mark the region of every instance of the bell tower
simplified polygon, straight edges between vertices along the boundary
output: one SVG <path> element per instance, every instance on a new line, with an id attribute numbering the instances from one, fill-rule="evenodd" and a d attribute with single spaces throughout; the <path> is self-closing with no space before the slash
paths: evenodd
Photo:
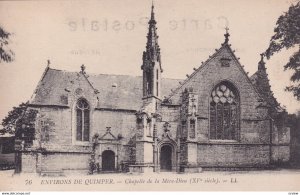
<path id="1" fill-rule="evenodd" d="M 141 67 L 143 71 L 143 99 L 154 98 L 161 100 L 161 75 L 162 71 L 161 62 L 160 49 L 158 43 L 158 38 L 155 18 L 154 17 L 154 6 L 152 3 L 151 16 L 151 17 L 148 23 L 149 25 L 147 37 L 146 49 L 143 53 L 143 63 Z"/>

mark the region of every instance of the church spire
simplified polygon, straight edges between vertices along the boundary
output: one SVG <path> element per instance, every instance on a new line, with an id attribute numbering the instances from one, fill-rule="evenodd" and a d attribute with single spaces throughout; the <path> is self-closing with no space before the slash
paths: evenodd
<path id="1" fill-rule="evenodd" d="M 160 64 L 160 49 L 158 43 L 158 38 L 156 24 L 155 16 L 154 11 L 154 6 L 152 1 L 151 14 L 151 16 L 149 21 L 148 24 L 149 24 L 147 38 L 146 50 L 144 53 L 143 59 L 144 58 L 145 58 L 152 61 L 158 61 Z"/>
<path id="2" fill-rule="evenodd" d="M 154 4 L 152 0 L 151 14 L 151 20 L 154 20 L 155 22 L 154 15 Z"/>
<path id="3" fill-rule="evenodd" d="M 161 75 L 162 70 L 161 63 L 160 48 L 158 44 L 158 38 L 154 10 L 154 6 L 152 1 L 151 11 L 151 15 L 150 19 L 148 23 L 149 24 L 147 38 L 146 48 L 144 52 L 143 53 L 143 63 L 141 67 L 143 71 L 143 96 L 146 97 L 151 97 L 153 96 L 160 99 Z"/>

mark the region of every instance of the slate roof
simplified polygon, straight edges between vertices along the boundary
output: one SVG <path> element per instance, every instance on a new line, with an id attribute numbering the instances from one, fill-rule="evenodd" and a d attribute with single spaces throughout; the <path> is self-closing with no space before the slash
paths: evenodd
<path id="1" fill-rule="evenodd" d="M 266 69 L 262 70 L 259 70 L 254 73 L 250 78 L 251 81 L 256 88 L 264 99 L 270 108 L 274 109 L 277 111 L 282 111 L 285 109 L 283 108 L 282 108 L 277 100 L 274 96 L 274 95 L 271 89 L 271 85 L 269 83 L 268 76 L 266 72 Z"/>
<path id="2" fill-rule="evenodd" d="M 142 105 L 142 76 L 116 75 L 103 74 L 93 75 L 88 75 L 88 80 L 92 86 L 94 88 L 100 92 L 96 95 L 99 97 L 99 103 L 98 108 L 120 109 L 135 110 L 139 110 Z M 70 72 L 66 71 L 47 68 L 38 85 L 29 103 L 33 105 L 45 105 L 68 106 L 68 105 L 62 103 L 61 96 L 68 96 L 69 91 L 64 90 L 72 88 L 71 85 L 76 85 L 76 80 L 81 73 L 75 72 Z M 171 89 L 176 87 L 181 80 L 176 79 L 172 79 L 162 78 L 162 87 L 161 89 L 162 97 L 170 95 Z"/>

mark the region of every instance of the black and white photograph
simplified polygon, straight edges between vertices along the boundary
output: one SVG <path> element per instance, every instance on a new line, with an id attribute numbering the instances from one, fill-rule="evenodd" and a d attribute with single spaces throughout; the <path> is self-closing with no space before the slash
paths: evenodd
<path id="1" fill-rule="evenodd" d="M 14 192 L 49 191 L 195 191 L 287 191 L 290 195 L 299 193 L 300 179 L 300 2 L 296 0 L 227 0 L 134 0 L 22 1 L 0 1 L 0 93 L 0 191 Z"/>

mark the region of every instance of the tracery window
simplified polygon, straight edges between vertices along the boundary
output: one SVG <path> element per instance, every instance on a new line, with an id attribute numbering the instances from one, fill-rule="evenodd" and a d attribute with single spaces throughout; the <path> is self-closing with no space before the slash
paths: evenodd
<path id="1" fill-rule="evenodd" d="M 211 94 L 210 103 L 210 139 L 221 140 L 238 140 L 239 120 L 239 97 L 236 89 L 231 83 L 227 82 L 222 82 L 216 86 L 213 90 Z"/>
<path id="2" fill-rule="evenodd" d="M 76 140 L 79 141 L 89 141 L 90 120 L 90 108 L 88 103 L 85 99 L 81 99 L 77 102 L 76 109 Z"/>

